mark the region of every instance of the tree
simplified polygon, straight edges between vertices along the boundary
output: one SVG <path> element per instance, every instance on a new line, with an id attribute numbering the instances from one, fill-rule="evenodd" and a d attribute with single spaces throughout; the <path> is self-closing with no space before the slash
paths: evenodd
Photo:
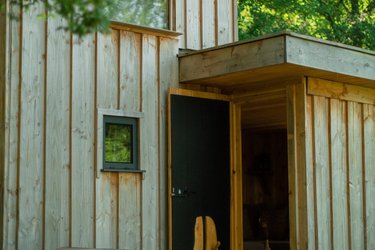
<path id="1" fill-rule="evenodd" d="M 284 30 L 289 30 L 319 38 L 326 39 L 373 50 L 375 49 L 375 1 L 369 0 L 291 0 L 287 1 L 281 0 L 239 0 L 239 33 L 240 39 L 245 39 L 254 37 L 268 33 Z"/>

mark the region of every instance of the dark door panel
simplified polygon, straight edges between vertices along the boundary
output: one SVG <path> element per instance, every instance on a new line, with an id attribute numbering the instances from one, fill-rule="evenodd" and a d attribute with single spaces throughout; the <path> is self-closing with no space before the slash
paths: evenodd
<path id="1" fill-rule="evenodd" d="M 194 225 L 196 216 L 211 216 L 216 223 L 218 239 L 221 243 L 220 249 L 229 250 L 230 246 L 230 161 L 229 112 L 229 102 L 176 95 L 171 95 L 171 131 L 172 177 L 172 242 L 173 250 L 192 250 L 194 242 Z"/>

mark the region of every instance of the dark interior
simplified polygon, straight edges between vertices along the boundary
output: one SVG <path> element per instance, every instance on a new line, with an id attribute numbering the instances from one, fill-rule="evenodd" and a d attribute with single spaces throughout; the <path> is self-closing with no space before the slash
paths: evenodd
<path id="1" fill-rule="evenodd" d="M 268 239 L 272 250 L 289 249 L 288 180 L 287 139 L 287 129 L 267 130 L 262 131 L 249 129 L 242 129 L 243 170 L 243 214 L 244 236 L 244 250 L 250 249 L 255 250 L 260 249 L 264 249 L 265 240 Z"/>

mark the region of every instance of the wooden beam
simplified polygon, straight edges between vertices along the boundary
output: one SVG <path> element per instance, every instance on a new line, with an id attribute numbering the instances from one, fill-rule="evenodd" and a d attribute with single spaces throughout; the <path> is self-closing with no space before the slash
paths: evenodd
<path id="1" fill-rule="evenodd" d="M 373 89 L 352 85 L 346 84 L 330 81 L 314 78 L 308 78 L 308 94 L 325 97 L 348 101 L 358 102 L 361 103 L 375 105 L 375 89 Z"/>
<path id="2" fill-rule="evenodd" d="M 208 50 L 207 52 L 197 53 L 187 56 L 180 57 L 180 82 L 187 82 L 198 79 L 203 79 L 246 70 L 284 63 L 284 37 L 275 37 L 267 40 L 263 40 L 250 43 L 241 44 L 237 46 L 227 47 L 217 50 Z"/>
<path id="3" fill-rule="evenodd" d="M 373 80 L 375 80 L 375 55 L 373 51 L 355 50 L 350 47 L 338 47 L 332 44 L 323 43 L 312 39 L 300 37 L 286 36 L 286 61 L 290 64 L 300 65 L 309 68 L 313 68 L 315 69 L 329 71 L 333 73 L 353 76 Z"/>

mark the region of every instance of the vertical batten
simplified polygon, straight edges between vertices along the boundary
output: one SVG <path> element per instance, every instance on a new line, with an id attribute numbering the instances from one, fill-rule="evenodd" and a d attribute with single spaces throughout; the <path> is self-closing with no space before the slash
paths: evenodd
<path id="1" fill-rule="evenodd" d="M 366 197 L 364 197 L 366 206 L 364 215 L 366 222 L 367 250 L 375 249 L 375 217 L 374 213 L 375 209 L 375 163 L 375 142 L 374 138 L 375 134 L 375 107 L 372 105 L 363 104 L 363 132 L 364 136 L 363 140 L 364 144 L 363 152 L 364 156 L 365 178 L 364 182 L 365 192 Z"/>
<path id="2" fill-rule="evenodd" d="M 50 19 L 48 23 L 47 39 L 48 45 L 47 60 L 46 99 L 46 138 L 45 142 L 46 154 L 45 184 L 46 188 L 45 193 L 45 249 L 52 249 L 67 246 L 69 243 L 69 166 L 69 118 L 70 107 L 69 103 L 70 87 L 69 81 L 70 71 L 70 47 L 69 42 L 70 38 L 70 34 L 62 30 L 55 30 L 64 24 L 61 18 Z"/>
<path id="3" fill-rule="evenodd" d="M 323 97 L 314 97 L 314 114 L 315 142 L 316 184 L 316 190 L 317 219 L 318 249 L 330 249 L 331 245 L 330 230 L 331 226 L 330 209 L 330 193 L 329 186 L 330 188 L 329 177 L 329 156 L 328 133 L 328 116 L 329 108 L 327 104 L 327 99 Z"/>
<path id="4" fill-rule="evenodd" d="M 363 201 L 362 178 L 362 142 L 361 119 L 362 115 L 361 108 L 361 104 L 352 102 L 348 102 L 348 146 L 349 172 L 350 204 L 351 244 L 352 244 L 351 249 L 364 249 L 364 237 L 363 214 Z"/>
<path id="5" fill-rule="evenodd" d="M 10 72 L 9 115 L 9 147 L 7 172 L 5 185 L 6 199 L 4 204 L 6 205 L 7 224 L 4 228 L 4 233 L 3 240 L 4 238 L 3 248 L 11 250 L 16 249 L 17 229 L 17 188 L 18 190 L 17 182 L 18 170 L 19 130 L 18 123 L 20 119 L 19 104 L 20 74 L 19 70 L 21 66 L 21 61 L 22 53 L 20 49 L 21 42 L 20 38 L 21 30 L 21 21 L 19 22 L 11 22 L 10 27 L 11 39 L 7 40 L 10 42 L 9 47 L 11 55 L 10 65 Z M 20 10 L 18 6 L 12 5 L 11 10 L 13 14 L 18 16 L 20 14 Z"/>
<path id="6" fill-rule="evenodd" d="M 207 48 L 216 46 L 215 45 L 215 0 L 202 0 L 202 10 L 201 14 L 202 38 L 202 48 Z"/>
<path id="7" fill-rule="evenodd" d="M 200 31 L 199 33 L 201 23 L 200 22 L 200 15 L 199 0 L 186 0 L 186 7 L 187 5 L 186 14 L 186 32 L 185 34 L 187 38 L 186 48 L 191 49 L 200 49 Z"/>
<path id="8" fill-rule="evenodd" d="M 347 167 L 346 144 L 347 139 L 346 136 L 346 108 L 345 103 L 338 101 L 340 100 L 331 99 L 331 114 L 330 118 L 331 130 L 331 157 L 332 179 L 332 210 L 333 214 L 332 218 L 333 236 L 333 249 L 350 249 L 348 240 L 349 236 L 348 227 L 348 219 L 347 194 L 347 182 L 347 172 L 346 165 Z"/>
<path id="9" fill-rule="evenodd" d="M 97 93 L 96 108 L 109 109 L 117 109 L 118 103 L 118 46 L 119 34 L 115 29 L 109 34 L 98 34 L 97 37 L 97 82 Z M 118 174 L 116 173 L 104 172 L 100 173 L 100 177 L 95 179 L 96 183 L 96 200 L 96 216 L 95 220 L 96 226 L 96 247 L 101 248 L 117 248 L 117 220 L 118 216 L 117 212 L 118 192 Z M 101 168 L 101 166 L 95 166 L 95 170 L 97 167 Z"/>
<path id="10" fill-rule="evenodd" d="M 119 173 L 119 182 L 118 207 L 119 211 L 118 218 L 119 227 L 118 231 L 119 239 L 119 249 L 129 249 L 140 250 L 141 244 L 141 198 L 140 189 L 142 176 L 138 174 Z M 119 109 L 132 112 L 140 112 L 140 106 L 139 100 L 140 92 L 140 72 L 141 40 L 141 35 L 125 31 L 120 31 L 120 68 L 122 71 L 120 73 L 120 98 Z"/>
<path id="11" fill-rule="evenodd" d="M 43 206 L 43 157 L 44 103 L 44 58 L 45 46 L 44 39 L 40 40 L 40 37 L 45 37 L 45 25 L 43 21 L 36 19 L 37 15 L 43 13 L 44 9 L 42 2 L 30 7 L 29 12 L 24 12 L 22 22 L 26 25 L 23 25 L 22 46 L 22 77 L 21 108 L 22 118 L 20 122 L 20 135 L 19 184 L 19 196 L 18 249 L 42 249 L 42 244 L 43 216 L 42 212 Z"/>
<path id="12" fill-rule="evenodd" d="M 160 101 L 159 114 L 160 118 L 159 129 L 160 141 L 159 139 L 160 157 L 160 180 L 159 178 L 160 186 L 159 194 L 160 192 L 160 225 L 161 249 L 167 249 L 168 228 L 167 201 L 168 197 L 167 180 L 167 139 L 167 118 L 168 110 L 167 108 L 168 92 L 169 87 L 178 87 L 178 62 L 177 58 L 178 48 L 175 40 L 160 38 L 160 89 Z"/>
<path id="13" fill-rule="evenodd" d="M 140 149 L 141 167 L 146 171 L 145 178 L 142 183 L 142 228 L 143 248 L 151 250 L 158 248 L 157 243 L 157 232 L 158 228 L 157 221 L 157 159 L 158 159 L 157 152 L 157 125 L 157 114 L 158 110 L 157 103 L 157 58 L 156 37 L 149 35 L 143 35 L 142 60 L 142 69 L 143 74 L 142 81 L 142 112 L 144 112 L 144 117 L 140 122 Z"/>
<path id="14" fill-rule="evenodd" d="M 93 206 L 94 202 L 94 178 L 94 168 L 93 164 L 94 152 L 94 128 L 93 124 L 94 118 L 94 65 L 95 61 L 94 36 L 90 34 L 81 40 L 74 36 L 73 43 L 73 56 L 72 95 L 72 164 L 72 206 L 72 247 L 93 247 L 94 243 L 94 210 Z"/>

